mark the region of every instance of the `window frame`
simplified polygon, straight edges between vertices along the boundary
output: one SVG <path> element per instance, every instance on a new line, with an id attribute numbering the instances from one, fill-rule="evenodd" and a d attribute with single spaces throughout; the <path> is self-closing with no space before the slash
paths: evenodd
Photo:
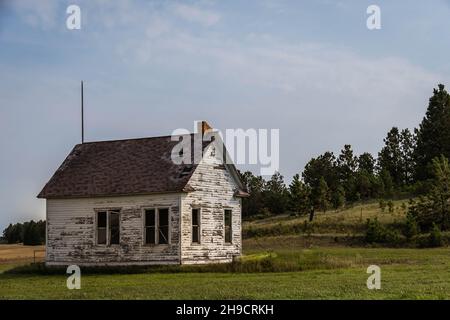
<path id="1" fill-rule="evenodd" d="M 152 246 L 157 245 L 157 237 L 156 239 L 157 233 L 156 234 L 157 226 L 157 216 L 158 216 L 157 212 L 157 208 L 153 207 L 147 207 L 143 208 L 142 218 L 143 234 L 143 245 L 146 246 Z M 148 210 L 154 210 L 154 235 L 155 243 L 147 243 L 147 235 L 146 216 Z"/>
<path id="2" fill-rule="evenodd" d="M 171 212 L 170 207 L 161 206 L 161 207 L 146 206 L 142 208 L 142 242 L 144 246 L 166 246 L 171 244 Z M 159 222 L 160 220 L 159 215 L 159 211 L 165 209 L 168 211 L 168 223 L 167 227 L 168 231 L 168 236 L 167 243 L 159 243 Z M 147 243 L 146 238 L 147 238 L 146 234 L 147 230 L 146 223 L 146 211 L 153 210 L 155 211 L 155 225 L 154 229 L 155 235 L 155 243 Z"/>
<path id="3" fill-rule="evenodd" d="M 202 225 L 201 221 L 202 221 L 201 215 L 202 217 L 202 211 L 200 207 L 192 207 L 191 210 L 190 223 L 191 221 L 191 245 L 199 245 L 203 242 L 201 240 L 202 230 L 201 225 Z M 198 236 L 198 242 L 194 242 L 193 239 L 193 234 L 194 236 L 193 230 L 194 226 L 193 221 L 193 210 L 198 210 L 198 225 L 197 223 L 198 232 L 197 230 Z"/>
<path id="4" fill-rule="evenodd" d="M 120 246 L 120 243 L 122 232 L 121 228 L 122 226 L 121 218 L 122 214 L 122 208 L 96 208 L 95 210 L 94 208 L 95 216 L 95 226 L 94 224 L 95 232 L 95 245 L 98 246 L 107 247 L 116 246 Z M 117 212 L 118 216 L 119 227 L 119 243 L 117 244 L 111 244 L 111 238 L 110 231 L 111 233 L 110 220 L 110 213 L 112 212 Z M 106 228 L 105 226 L 106 234 L 106 243 L 104 244 L 99 244 L 98 241 L 98 214 L 103 212 L 107 213 L 106 214 Z"/>
<path id="5" fill-rule="evenodd" d="M 224 208 L 223 213 L 223 241 L 224 245 L 232 245 L 233 243 L 233 209 L 231 208 Z M 226 228 L 227 230 L 226 221 L 226 211 L 230 211 L 230 242 L 227 242 L 226 239 Z"/>

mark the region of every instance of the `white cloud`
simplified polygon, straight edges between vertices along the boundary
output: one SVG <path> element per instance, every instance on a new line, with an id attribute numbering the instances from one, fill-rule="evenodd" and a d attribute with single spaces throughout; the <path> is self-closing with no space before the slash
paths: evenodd
<path id="1" fill-rule="evenodd" d="M 162 20 L 150 23 L 147 33 L 148 39 L 137 39 L 128 46 L 127 55 L 134 51 L 139 58 L 131 61 L 158 64 L 165 64 L 185 69 L 187 65 L 199 66 L 207 64 L 211 75 L 219 75 L 234 82 L 261 88 L 269 88 L 279 90 L 283 93 L 299 93 L 312 90 L 318 90 L 328 94 L 342 94 L 350 96 L 370 97 L 372 94 L 386 96 L 387 93 L 408 94 L 412 88 L 419 88 L 425 83 L 436 81 L 440 77 L 401 58 L 392 57 L 370 58 L 359 55 L 349 50 L 321 44 L 292 44 L 280 42 L 271 37 L 259 37 L 252 35 L 247 41 L 223 38 L 217 34 L 200 36 L 195 36 L 188 32 L 177 29 Z M 163 33 L 164 37 L 155 38 Z"/>
<path id="2" fill-rule="evenodd" d="M 44 29 L 49 29 L 55 26 L 57 19 L 57 1 L 51 0 L 42 0 L 38 1 L 26 0 L 13 0 L 15 1 L 8 2 L 19 16 L 29 25 L 33 27 Z"/>
<path id="3" fill-rule="evenodd" d="M 209 10 L 201 9 L 197 7 L 178 3 L 173 6 L 174 13 L 180 17 L 190 22 L 198 23 L 204 26 L 210 26 L 214 25 L 220 21 L 220 15 L 215 12 Z"/>

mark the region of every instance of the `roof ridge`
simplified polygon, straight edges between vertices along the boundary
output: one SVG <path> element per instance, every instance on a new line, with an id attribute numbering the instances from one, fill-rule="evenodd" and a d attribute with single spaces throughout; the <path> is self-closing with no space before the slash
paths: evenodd
<path id="1" fill-rule="evenodd" d="M 140 140 L 160 139 L 164 138 L 168 138 L 174 136 L 182 136 L 193 135 L 197 133 L 189 133 L 189 134 L 169 135 L 160 136 L 148 137 L 134 138 L 118 139 L 108 140 L 90 141 L 82 143 L 76 144 L 76 146 L 81 145 L 98 143 L 117 142 L 133 141 Z"/>

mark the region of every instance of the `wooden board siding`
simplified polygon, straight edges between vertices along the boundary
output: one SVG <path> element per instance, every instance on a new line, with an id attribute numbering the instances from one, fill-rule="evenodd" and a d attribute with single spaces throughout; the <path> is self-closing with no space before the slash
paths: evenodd
<path id="1" fill-rule="evenodd" d="M 237 186 L 230 174 L 216 155 L 215 157 L 213 151 L 214 145 L 210 145 L 205 151 L 205 155 L 190 179 L 188 185 L 197 190 L 181 196 L 181 206 L 182 210 L 181 227 L 181 264 L 187 264 L 221 262 L 228 262 L 232 261 L 233 257 L 241 255 L 241 199 L 234 197 L 234 192 Z M 192 229 L 191 212 L 192 208 L 200 208 L 200 244 L 192 244 Z M 232 209 L 232 244 L 225 244 L 224 233 L 224 209 Z"/>
<path id="2" fill-rule="evenodd" d="M 180 194 L 169 194 L 142 196 L 132 196 L 76 199 L 47 199 L 47 241 L 46 264 L 51 265 L 65 265 L 69 264 L 88 265 L 164 264 L 175 263 L 180 263 L 179 220 Z M 170 222 L 169 233 L 171 242 L 167 245 L 144 245 L 143 210 L 148 207 L 169 208 Z M 96 245 L 96 209 L 116 209 L 121 208 L 120 221 L 120 245 Z"/>

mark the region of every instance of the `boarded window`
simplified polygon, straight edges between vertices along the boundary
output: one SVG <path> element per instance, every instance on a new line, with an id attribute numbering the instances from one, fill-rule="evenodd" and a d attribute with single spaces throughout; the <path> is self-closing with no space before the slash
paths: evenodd
<path id="1" fill-rule="evenodd" d="M 227 208 L 224 212 L 224 220 L 225 226 L 224 230 L 225 236 L 225 243 L 231 243 L 232 241 L 232 210 L 228 209 Z"/>
<path id="2" fill-rule="evenodd" d="M 119 244 L 120 238 L 120 229 L 119 216 L 119 212 L 117 211 L 113 211 L 109 212 L 109 226 L 110 244 Z"/>
<path id="3" fill-rule="evenodd" d="M 168 212 L 169 213 L 168 209 L 159 209 L 158 212 L 159 216 L 158 223 L 158 243 L 161 244 L 168 244 L 168 236 L 169 216 Z"/>
<path id="4" fill-rule="evenodd" d="M 155 209 L 145 210 L 145 243 L 148 244 L 154 244 L 156 243 L 155 230 Z"/>
<path id="5" fill-rule="evenodd" d="M 97 212 L 97 243 L 100 244 L 106 244 L 107 238 L 106 240 L 107 230 L 107 212 Z"/>
<path id="6" fill-rule="evenodd" d="M 192 243 L 200 243 L 200 209 L 192 209 Z"/>

